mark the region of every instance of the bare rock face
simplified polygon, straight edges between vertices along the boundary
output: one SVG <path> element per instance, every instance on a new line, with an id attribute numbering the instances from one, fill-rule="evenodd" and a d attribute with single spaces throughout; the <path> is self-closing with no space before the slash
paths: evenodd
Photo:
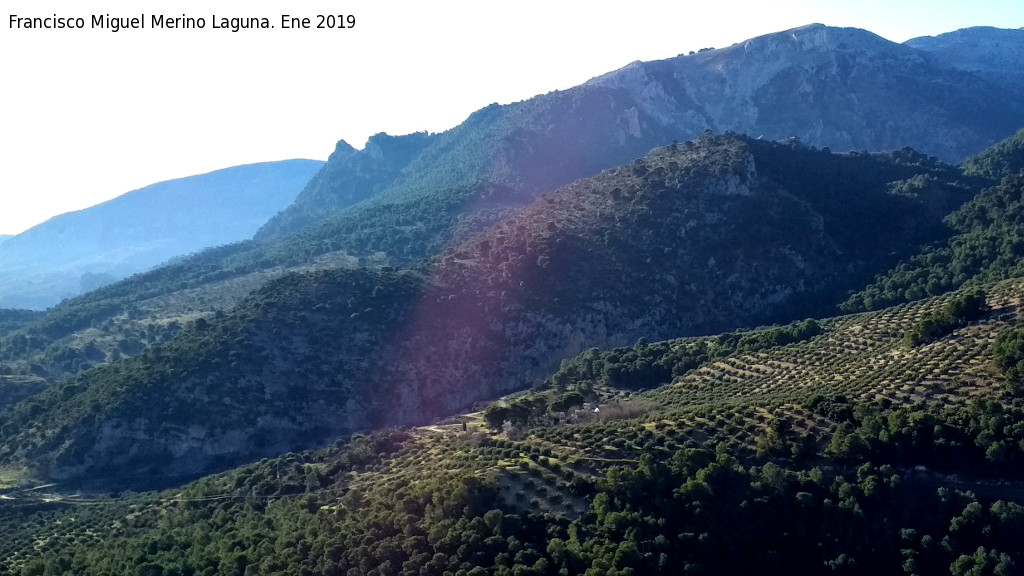
<path id="1" fill-rule="evenodd" d="M 948 161 L 958 161 L 1008 135 L 1024 121 L 1020 83 L 1019 50 L 1008 39 L 1000 51 L 987 50 L 988 43 L 957 59 L 931 57 L 939 49 L 917 49 L 928 42 L 896 44 L 861 29 L 827 27 L 817 24 L 747 40 L 727 48 L 648 63 L 637 63 L 590 81 L 590 85 L 625 90 L 649 120 L 671 125 L 688 136 L 702 130 L 735 131 L 772 139 L 798 138 L 806 143 L 836 150 L 887 150 L 908 146 Z M 1018 31 L 997 31 L 1013 39 L 1022 34 Z"/>
<path id="2" fill-rule="evenodd" d="M 1002 29 L 990 27 L 972 27 L 932 37 L 922 37 L 909 40 L 904 44 L 927 53 L 942 64 L 959 70 L 975 74 L 991 82 L 1016 92 L 1024 91 L 1024 29 Z"/>

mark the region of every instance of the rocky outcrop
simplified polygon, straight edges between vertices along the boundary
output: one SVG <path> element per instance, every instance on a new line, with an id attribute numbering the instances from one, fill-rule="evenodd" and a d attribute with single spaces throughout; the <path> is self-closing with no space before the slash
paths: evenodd
<path id="1" fill-rule="evenodd" d="M 269 220 L 258 232 L 257 238 L 263 240 L 286 236 L 325 218 L 333 213 L 371 197 L 394 181 L 414 158 L 437 138 L 426 133 L 417 133 L 404 136 L 391 136 L 381 133 L 371 137 L 363 150 L 357 150 L 343 140 L 338 142 L 326 165 L 308 183 L 292 204 Z"/>

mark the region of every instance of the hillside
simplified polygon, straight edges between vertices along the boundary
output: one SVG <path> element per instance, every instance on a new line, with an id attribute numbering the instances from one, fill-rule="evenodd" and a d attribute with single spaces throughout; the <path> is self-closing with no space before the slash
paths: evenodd
<path id="1" fill-rule="evenodd" d="M 964 174 L 986 177 L 992 185 L 945 218 L 945 224 L 951 232 L 949 240 L 934 243 L 875 279 L 872 283 L 849 298 L 842 306 L 847 311 L 881 308 L 898 302 L 910 301 L 980 282 L 1020 276 L 1024 273 L 1021 263 L 1024 252 L 1024 159 L 1024 130 L 963 163 Z"/>
<path id="2" fill-rule="evenodd" d="M 236 167 L 147 186 L 90 208 L 57 216 L 18 235 L 5 240 L 0 248 L 0 307 L 46 309 L 60 301 L 145 270 L 174 257 L 180 257 L 210 247 L 247 239 L 274 214 L 291 204 L 301 189 L 323 163 L 309 160 L 292 160 Z"/>
<path id="3" fill-rule="evenodd" d="M 253 293 L 232 310 L 184 323 L 175 338 L 129 359 L 86 371 L 7 411 L 0 434 L 0 457 L 58 477 L 127 477 L 200 473 L 245 460 L 311 446 L 342 433 L 385 425 L 418 423 L 493 396 L 539 383 L 565 358 L 592 346 L 618 346 L 640 339 L 704 333 L 827 309 L 845 292 L 901 254 L 909 254 L 936 232 L 942 216 L 969 196 L 955 169 L 906 150 L 889 155 L 839 154 L 725 134 L 662 148 L 632 163 L 556 191 L 485 233 L 451 249 L 432 263 L 408 272 L 336 269 L 285 275 Z"/>
<path id="4" fill-rule="evenodd" d="M 949 296 L 875 312 L 820 321 L 817 333 L 786 344 L 764 341 L 759 332 L 644 344 L 603 353 L 588 352 L 579 358 L 597 368 L 633 355 L 658 363 L 686 350 L 704 349 L 708 356 L 655 389 L 640 393 L 615 388 L 601 375 L 573 383 L 589 387 L 601 411 L 549 411 L 515 434 L 496 434 L 475 415 L 415 430 L 388 430 L 339 442 L 323 450 L 284 455 L 161 493 L 127 494 L 114 498 L 60 494 L 60 487 L 10 492 L 0 509 L 5 535 L 0 572 L 51 575 L 72 568 L 78 574 L 187 572 L 201 574 L 229 572 L 331 574 L 366 571 L 382 574 L 463 572 L 479 574 L 636 573 L 731 573 L 800 574 L 1009 573 L 1024 560 L 1017 543 L 1024 534 L 1020 443 L 1024 414 L 1006 393 L 1006 380 L 995 367 L 992 342 L 1020 326 L 1017 313 L 1024 285 L 1016 280 L 987 286 L 983 315 L 923 346 L 907 347 L 902 336 L 952 301 Z M 753 351 L 728 344 L 760 341 Z"/>
<path id="5" fill-rule="evenodd" d="M 1024 128 L 1011 137 L 996 144 L 982 152 L 964 161 L 962 166 L 965 173 L 969 175 L 982 177 L 997 181 L 1008 176 L 1013 176 L 1024 169 Z"/>
<path id="6" fill-rule="evenodd" d="M 18 309 L 0 309 L 0 337 L 8 333 L 18 329 L 43 316 L 42 312 Z"/>

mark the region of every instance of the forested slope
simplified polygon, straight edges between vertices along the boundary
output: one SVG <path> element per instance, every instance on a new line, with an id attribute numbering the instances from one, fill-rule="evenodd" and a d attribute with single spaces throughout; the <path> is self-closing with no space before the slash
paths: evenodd
<path id="1" fill-rule="evenodd" d="M 1024 287 L 1016 280 L 986 286 L 981 316 L 924 345 L 909 348 L 902 337 L 924 319 L 945 309 L 951 296 L 875 312 L 820 321 L 817 329 L 786 343 L 759 331 L 648 344 L 580 357 L 598 372 L 570 381 L 603 410 L 548 409 L 512 434 L 494 436 L 483 421 L 470 417 L 423 429 L 381 431 L 317 451 L 284 455 L 161 493 L 126 494 L 116 499 L 50 496 L 51 501 L 19 491 L 0 505 L 6 533 L 0 570 L 13 574 L 195 573 L 398 574 L 635 574 L 687 573 L 856 574 L 1012 573 L 1024 560 L 1016 544 L 1024 534 L 1021 472 L 1024 414 L 997 366 L 993 341 L 1021 327 L 1017 314 Z M 603 368 L 631 356 L 657 362 L 700 347 L 710 354 L 662 385 L 640 394 L 613 387 Z"/>

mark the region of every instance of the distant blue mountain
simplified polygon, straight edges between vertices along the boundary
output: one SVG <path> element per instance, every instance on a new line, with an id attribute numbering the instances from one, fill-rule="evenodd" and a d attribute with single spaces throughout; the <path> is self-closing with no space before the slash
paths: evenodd
<path id="1" fill-rule="evenodd" d="M 288 160 L 235 167 L 151 185 L 90 208 L 57 216 L 18 235 L 0 239 L 0 308 L 44 309 L 66 298 L 147 269 L 166 260 L 206 248 L 250 238 L 261 225 L 290 204 L 324 162 L 310 160 Z"/>

